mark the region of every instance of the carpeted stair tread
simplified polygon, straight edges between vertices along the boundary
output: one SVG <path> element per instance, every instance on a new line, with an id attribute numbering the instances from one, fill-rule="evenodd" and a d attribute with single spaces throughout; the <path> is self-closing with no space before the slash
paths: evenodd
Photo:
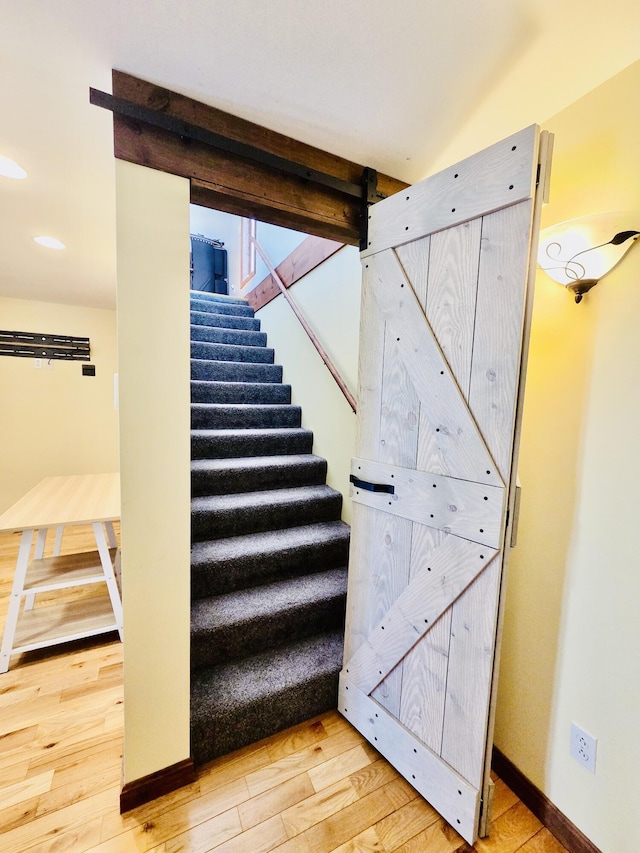
<path id="1" fill-rule="evenodd" d="M 191 732 L 192 754 L 196 763 L 200 764 L 328 710 L 336 707 L 337 681 L 342 662 L 343 646 L 343 631 L 332 631 L 242 660 L 201 670 L 191 675 Z"/>
<path id="2" fill-rule="evenodd" d="M 260 321 L 253 317 L 217 314 L 210 312 L 195 310 L 192 307 L 190 311 L 190 323 L 193 325 L 200 325 L 221 328 L 260 331 Z"/>
<path id="3" fill-rule="evenodd" d="M 192 310 L 204 313 L 210 313 L 223 315 L 254 317 L 254 309 L 250 307 L 247 303 L 230 303 L 219 301 L 214 301 L 192 296 L 190 298 L 190 306 Z"/>
<path id="4" fill-rule="evenodd" d="M 229 361 L 213 361 L 191 357 L 191 379 L 239 382 L 245 381 L 255 383 L 263 383 L 267 382 L 278 383 L 282 381 L 282 366 L 268 363 L 248 363 Z"/>
<path id="5" fill-rule="evenodd" d="M 242 346 L 201 341 L 191 342 L 191 357 L 195 359 L 204 359 L 212 361 L 235 362 L 259 364 L 273 364 L 274 358 L 274 350 L 266 347 Z"/>
<path id="6" fill-rule="evenodd" d="M 190 290 L 190 298 L 195 299 L 203 300 L 214 303 L 219 302 L 225 304 L 239 304 L 245 306 L 249 304 L 246 299 L 242 297 L 235 297 L 225 294 L 199 290 Z"/>
<path id="7" fill-rule="evenodd" d="M 291 577 L 316 571 L 345 566 L 348 558 L 349 538 L 349 528 L 341 519 L 289 528 L 247 534 L 215 540 L 193 542 L 191 549 L 191 595 L 193 599 L 216 595 L 242 588 L 260 585 L 273 579 Z"/>
<path id="8" fill-rule="evenodd" d="M 191 531 L 192 541 L 240 535 L 249 532 L 257 532 L 339 519 L 342 505 L 342 494 L 328 486 L 322 485 L 233 494 L 197 497 L 191 499 Z"/>
<path id="9" fill-rule="evenodd" d="M 286 404 L 291 403 L 291 386 L 277 383 L 224 382 L 201 380 L 191 380 L 191 402 L 229 403 Z"/>
<path id="10" fill-rule="evenodd" d="M 191 609 L 191 669 L 215 665 L 250 655 L 325 631 L 339 629 L 344 620 L 344 611 L 347 583 L 346 568 L 337 568 L 283 580 L 274 581 L 263 586 L 244 589 L 214 597 L 193 601 Z"/>
<path id="11" fill-rule="evenodd" d="M 190 333 L 191 341 L 202 341 L 206 342 L 239 346 L 266 347 L 267 339 L 266 333 L 249 330 L 239 329 L 229 329 L 203 325 L 191 325 L 191 329 Z"/>
<path id="12" fill-rule="evenodd" d="M 313 432 L 302 428 L 271 428 L 263 429 L 191 430 L 191 445 L 192 459 L 198 459 L 207 457 L 220 458 L 273 455 L 283 455 L 311 453 L 313 441 Z"/>
<path id="13" fill-rule="evenodd" d="M 191 429 L 240 429 L 301 427 L 301 407 L 288 404 L 279 405 L 245 404 L 191 403 Z"/>
<path id="14" fill-rule="evenodd" d="M 194 460 L 191 464 L 191 491 L 193 496 L 248 492 L 306 485 L 320 485 L 325 483 L 327 466 L 326 460 L 312 454 L 291 454 L 280 456 L 248 457 Z"/>

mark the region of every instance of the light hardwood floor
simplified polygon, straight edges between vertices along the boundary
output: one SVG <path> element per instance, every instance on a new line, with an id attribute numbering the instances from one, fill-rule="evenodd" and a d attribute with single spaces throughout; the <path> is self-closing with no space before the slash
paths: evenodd
<path id="1" fill-rule="evenodd" d="M 201 768 L 193 784 L 120 816 L 119 811 L 123 725 L 122 646 L 119 642 L 83 643 L 13 658 L 10 672 L 0 676 L 0 849 L 5 853 L 53 853 L 90 851 L 125 853 L 130 851 L 248 853 L 275 851 L 279 853 L 467 853 L 561 853 L 564 849 L 501 781 L 497 779 L 491 835 L 471 848 L 448 826 L 336 711 L 316 718 Z M 0 625 L 4 624 L 19 536 L 1 535 L 0 540 Z M 90 530 L 81 528 L 64 535 L 63 552 L 92 549 Z M 75 597 L 92 595 L 89 588 L 64 593 Z M 47 596 L 40 596 L 36 606 L 47 606 Z"/>

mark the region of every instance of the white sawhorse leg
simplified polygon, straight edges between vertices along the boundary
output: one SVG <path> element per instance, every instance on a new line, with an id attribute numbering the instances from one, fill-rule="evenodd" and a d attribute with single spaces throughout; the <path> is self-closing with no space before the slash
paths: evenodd
<path id="1" fill-rule="evenodd" d="M 40 528 L 38 532 L 34 557 L 36 559 L 42 559 L 44 552 L 48 532 L 48 528 Z M 33 609 L 35 601 L 35 593 L 26 594 L 24 609 L 28 611 Z"/>
<path id="2" fill-rule="evenodd" d="M 121 572 L 121 558 L 120 549 L 117 548 L 117 541 L 114 530 L 113 522 L 109 521 L 104 524 L 105 525 L 109 547 L 118 549 L 117 550 L 115 560 L 114 570 L 117 586 L 121 596 L 122 595 Z"/>
<path id="3" fill-rule="evenodd" d="M 23 530 L 10 601 L 0 655 L 0 673 L 6 673 L 8 670 L 20 608 L 33 537 L 33 530 Z"/>
<path id="4" fill-rule="evenodd" d="M 98 549 L 115 619 L 117 628 L 121 641 L 123 638 L 123 619 L 122 606 L 110 553 L 103 527 L 101 522 L 94 522 L 92 525 Z M 114 530 L 109 533 L 110 542 Z"/>
<path id="5" fill-rule="evenodd" d="M 34 557 L 36 559 L 42 559 L 44 552 L 48 532 L 48 528 L 43 528 L 38 531 L 38 535 Z M 56 535 L 54 547 L 53 556 L 60 556 L 63 531 L 63 526 L 61 525 L 56 527 Z M 33 609 L 35 601 L 35 593 L 31 593 L 26 596 L 24 610 L 28 611 Z"/>

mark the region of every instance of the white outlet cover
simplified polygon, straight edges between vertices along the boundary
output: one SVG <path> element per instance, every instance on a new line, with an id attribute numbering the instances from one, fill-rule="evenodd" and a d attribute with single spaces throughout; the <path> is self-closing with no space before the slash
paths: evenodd
<path id="1" fill-rule="evenodd" d="M 595 774 L 595 770 L 597 743 L 597 739 L 573 722 L 571 725 L 570 754 L 579 764 L 591 772 Z"/>

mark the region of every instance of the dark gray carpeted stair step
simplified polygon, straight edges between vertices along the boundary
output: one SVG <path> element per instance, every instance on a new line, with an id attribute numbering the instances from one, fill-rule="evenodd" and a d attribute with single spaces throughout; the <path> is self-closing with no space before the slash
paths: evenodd
<path id="1" fill-rule="evenodd" d="M 254 654 L 327 631 L 342 629 L 344 624 L 347 572 L 344 567 L 297 577 L 193 602 L 191 609 L 191 670 L 214 666 Z"/>
<path id="2" fill-rule="evenodd" d="M 343 632 L 337 631 L 307 639 L 237 662 L 201 670 L 191 675 L 191 747 L 194 761 L 200 764 L 336 707 L 338 674 L 342 664 Z"/>
<path id="3" fill-rule="evenodd" d="M 225 403 L 289 404 L 291 400 L 291 386 L 278 383 L 220 382 L 201 380 L 191 380 L 191 402 Z"/>
<path id="4" fill-rule="evenodd" d="M 225 304 L 238 304 L 246 306 L 248 303 L 246 299 L 241 297 L 235 297 L 225 294 L 199 290 L 190 290 L 190 298 L 198 299 L 210 302 L 219 302 Z"/>
<path id="5" fill-rule="evenodd" d="M 310 454 L 296 455 L 194 460 L 191 464 L 191 492 L 193 497 L 217 494 L 237 493 L 295 487 L 305 485 L 321 485 L 325 483 L 327 467 L 326 459 Z"/>
<path id="6" fill-rule="evenodd" d="M 254 309 L 247 304 L 230 303 L 219 301 L 213 301 L 197 297 L 191 296 L 190 301 L 191 310 L 200 312 L 253 318 L 254 314 Z"/>
<path id="7" fill-rule="evenodd" d="M 214 458 L 221 458 L 311 453 L 313 442 L 313 432 L 300 428 L 282 429 L 224 430 L 191 430 L 191 459 Z"/>
<path id="8" fill-rule="evenodd" d="M 331 521 L 210 541 L 195 542 L 191 549 L 191 595 L 193 600 L 265 583 L 273 579 L 290 577 L 320 570 L 346 566 L 349 548 L 349 527 L 343 521 Z"/>
<path id="9" fill-rule="evenodd" d="M 223 328 L 247 330 L 259 331 L 260 327 L 260 321 L 254 318 L 242 316 L 225 315 L 199 311 L 192 308 L 190 312 L 190 323 L 193 325 L 199 325 Z"/>
<path id="10" fill-rule="evenodd" d="M 213 343 L 240 346 L 261 347 L 265 347 L 267 342 L 267 337 L 266 333 L 240 329 L 228 329 L 209 326 L 197 325 L 191 325 L 190 330 L 191 341 L 204 341 Z"/>
<path id="11" fill-rule="evenodd" d="M 244 534 L 250 532 L 258 532 L 340 519 L 343 495 L 328 486 L 322 485 L 226 495 L 207 496 L 193 498 L 191 502 L 191 537 L 194 542 Z"/>
<path id="12" fill-rule="evenodd" d="M 191 357 L 191 379 L 221 381 L 262 383 L 266 382 L 279 383 L 282 379 L 282 366 L 271 364 L 247 363 L 228 361 L 211 361 Z"/>
<path id="13" fill-rule="evenodd" d="M 191 358 L 228 362 L 237 362 L 259 364 L 273 364 L 274 358 L 274 350 L 266 347 L 244 346 L 239 346 L 207 342 L 191 341 Z"/>
<path id="14" fill-rule="evenodd" d="M 191 403 L 191 429 L 240 429 L 301 427 L 301 408 L 289 404 L 281 405 Z"/>

